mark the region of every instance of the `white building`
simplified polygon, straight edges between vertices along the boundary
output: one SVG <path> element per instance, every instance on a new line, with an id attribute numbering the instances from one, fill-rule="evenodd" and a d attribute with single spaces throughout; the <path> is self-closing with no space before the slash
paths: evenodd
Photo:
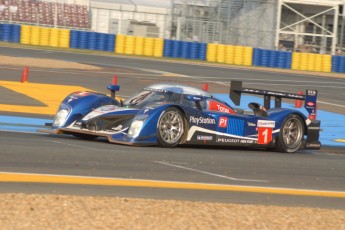
<path id="1" fill-rule="evenodd" d="M 131 35 L 149 37 L 169 37 L 170 29 L 169 22 L 169 14 L 171 7 L 170 0 L 162 0 L 158 1 L 146 0 L 92 0 L 90 4 L 91 8 L 91 21 L 92 23 L 91 28 L 93 31 L 107 33 Z"/>

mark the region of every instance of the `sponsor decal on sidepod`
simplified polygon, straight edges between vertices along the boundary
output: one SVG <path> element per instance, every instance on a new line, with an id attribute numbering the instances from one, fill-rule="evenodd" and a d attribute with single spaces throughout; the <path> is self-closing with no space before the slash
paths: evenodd
<path id="1" fill-rule="evenodd" d="M 221 128 L 226 128 L 228 125 L 228 118 L 226 117 L 220 117 L 219 120 L 218 126 Z"/>
<path id="2" fill-rule="evenodd" d="M 307 105 L 311 107 L 315 106 L 314 105 L 314 103 L 312 102 L 308 102 Z"/>
<path id="3" fill-rule="evenodd" d="M 195 125 L 202 124 L 216 124 L 216 122 L 214 118 L 210 118 L 198 117 L 190 116 L 189 122 L 190 121 L 192 123 L 197 124 Z"/>
<path id="4" fill-rule="evenodd" d="M 197 135 L 197 140 L 205 140 L 209 141 L 213 140 L 213 137 L 211 136 L 207 136 Z"/>
<path id="5" fill-rule="evenodd" d="M 254 142 L 254 140 L 240 139 L 235 138 L 219 137 L 218 139 L 217 137 L 217 142 L 228 143 L 234 143 L 249 144 L 253 144 Z"/>
<path id="6" fill-rule="evenodd" d="M 265 120 L 258 120 L 257 123 L 257 127 L 273 128 L 275 127 L 275 121 Z"/>
<path id="7" fill-rule="evenodd" d="M 247 122 L 247 126 L 252 127 L 256 127 L 256 124 L 255 124 L 251 122 Z"/>

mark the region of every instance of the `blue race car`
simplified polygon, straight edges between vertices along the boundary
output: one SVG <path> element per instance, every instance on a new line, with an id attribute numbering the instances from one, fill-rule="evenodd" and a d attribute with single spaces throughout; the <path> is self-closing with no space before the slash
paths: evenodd
<path id="1" fill-rule="evenodd" d="M 183 85 L 167 83 L 152 84 L 124 101 L 115 99 L 115 92 L 121 88 L 117 85 L 109 85 L 108 88 L 111 92 L 111 96 L 93 92 L 75 92 L 66 97 L 61 104 L 54 118 L 52 129 L 45 132 L 56 134 L 71 134 L 77 137 L 90 140 L 99 137 L 105 137 L 112 143 L 141 146 L 150 145 L 158 145 L 164 147 L 174 147 L 181 144 L 197 145 L 234 146 L 248 146 L 271 149 L 282 152 L 295 153 L 299 148 L 310 149 L 320 149 L 321 145 L 319 141 L 320 121 L 309 119 L 299 111 L 293 109 L 281 108 L 281 98 L 286 98 L 304 100 L 306 108 L 310 115 L 315 115 L 317 91 L 313 90 L 307 90 L 305 95 L 300 95 L 281 92 L 244 88 L 241 81 L 231 81 L 230 96 L 235 105 L 239 105 L 242 93 L 264 95 L 264 106 L 257 103 L 251 103 L 247 106 L 253 111 L 249 114 L 213 97 L 209 92 Z M 270 108 L 270 97 L 275 97 L 275 108 Z"/>

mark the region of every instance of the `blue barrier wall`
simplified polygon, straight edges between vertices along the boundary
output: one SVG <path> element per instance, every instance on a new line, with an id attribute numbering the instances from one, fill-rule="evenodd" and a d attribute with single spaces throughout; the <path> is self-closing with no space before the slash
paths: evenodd
<path id="1" fill-rule="evenodd" d="M 85 31 L 79 31 L 78 43 L 78 47 L 77 48 L 83 49 L 87 49 L 88 47 L 88 41 L 89 33 Z"/>
<path id="2" fill-rule="evenodd" d="M 200 60 L 206 61 L 207 51 L 207 47 L 208 47 L 207 43 L 200 43 L 200 46 L 199 59 Z"/>
<path id="3" fill-rule="evenodd" d="M 19 43 L 20 41 L 20 25 L 10 24 L 0 24 L 0 41 L 9 42 Z"/>
<path id="4" fill-rule="evenodd" d="M 87 49 L 92 50 L 96 50 L 97 42 L 97 33 L 95 32 L 87 32 L 88 36 L 87 37 Z"/>
<path id="5" fill-rule="evenodd" d="M 163 54 L 164 57 L 177 58 L 189 59 L 196 60 L 201 60 L 205 61 L 206 59 L 207 47 L 207 43 L 193 42 L 180 41 L 167 39 L 164 39 L 164 43 Z"/>
<path id="6" fill-rule="evenodd" d="M 172 43 L 172 50 L 171 57 L 174 58 L 180 58 L 181 52 L 181 41 L 173 40 Z"/>
<path id="7" fill-rule="evenodd" d="M 269 50 L 268 53 L 269 51 L 269 62 L 268 66 L 273 68 L 277 68 L 278 66 L 278 51 L 273 51 Z"/>
<path id="8" fill-rule="evenodd" d="M 70 39 L 70 48 L 86 49 L 91 50 L 97 50 L 101 51 L 114 52 L 115 48 L 115 40 L 116 36 L 113 34 L 109 34 L 93 32 L 81 31 L 71 30 Z"/>
<path id="9" fill-rule="evenodd" d="M 290 69 L 291 67 L 292 56 L 292 52 L 282 51 L 275 51 L 257 48 L 253 48 L 253 65 L 255 66 L 259 66 L 275 68 L 286 68 Z"/>
<path id="10" fill-rule="evenodd" d="M 20 35 L 21 27 L 22 26 L 13 24 L 12 27 L 11 41 L 15 43 L 19 43 L 20 41 Z"/>
<path id="11" fill-rule="evenodd" d="M 73 30 L 70 33 L 70 48 L 79 48 L 79 31 Z"/>
<path id="12" fill-rule="evenodd" d="M 98 33 L 97 36 L 97 43 L 95 47 L 98 50 L 102 51 L 106 51 L 107 39 L 107 34 L 103 33 Z"/>
<path id="13" fill-rule="evenodd" d="M 332 72 L 343 73 L 345 73 L 345 56 L 332 56 Z"/>
<path id="14" fill-rule="evenodd" d="M 183 41 L 181 42 L 180 53 L 180 58 L 187 59 L 189 59 L 189 55 L 191 46 L 191 43 L 189 42 Z"/>
<path id="15" fill-rule="evenodd" d="M 0 40 L 3 41 L 7 42 L 11 42 L 12 38 L 11 40 L 11 30 L 12 28 L 10 24 L 3 24 L 1 30 L 2 31 L 1 34 Z"/>
<path id="16" fill-rule="evenodd" d="M 105 51 L 110 52 L 115 52 L 116 36 L 115 34 L 108 34 L 107 37 L 106 42 L 106 46 Z"/>
<path id="17" fill-rule="evenodd" d="M 196 42 L 192 42 L 190 45 L 190 50 L 188 58 L 191 59 L 195 60 L 199 59 L 200 47 L 200 43 Z"/>
<path id="18" fill-rule="evenodd" d="M 163 55 L 165 57 L 172 57 L 172 43 L 173 41 L 169 39 L 164 39 Z"/>
<path id="19" fill-rule="evenodd" d="M 268 67 L 269 65 L 269 59 L 270 57 L 269 50 L 262 50 L 261 53 L 260 62 L 260 66 L 263 66 Z"/>
<path id="20" fill-rule="evenodd" d="M 261 60 L 262 50 L 258 48 L 254 48 L 253 51 L 253 62 L 252 62 L 254 66 L 261 66 Z"/>

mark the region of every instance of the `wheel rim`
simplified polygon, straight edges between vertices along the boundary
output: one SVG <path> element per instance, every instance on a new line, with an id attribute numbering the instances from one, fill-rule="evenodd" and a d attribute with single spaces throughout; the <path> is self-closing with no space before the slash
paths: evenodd
<path id="1" fill-rule="evenodd" d="M 302 126 L 298 119 L 293 118 L 286 121 L 283 128 L 283 140 L 287 147 L 292 149 L 297 147 L 299 146 L 302 139 Z"/>
<path id="2" fill-rule="evenodd" d="M 181 115 L 178 112 L 174 111 L 169 111 L 162 116 L 159 122 L 159 131 L 160 135 L 165 142 L 171 144 L 175 143 L 179 140 L 183 133 L 183 119 Z"/>

